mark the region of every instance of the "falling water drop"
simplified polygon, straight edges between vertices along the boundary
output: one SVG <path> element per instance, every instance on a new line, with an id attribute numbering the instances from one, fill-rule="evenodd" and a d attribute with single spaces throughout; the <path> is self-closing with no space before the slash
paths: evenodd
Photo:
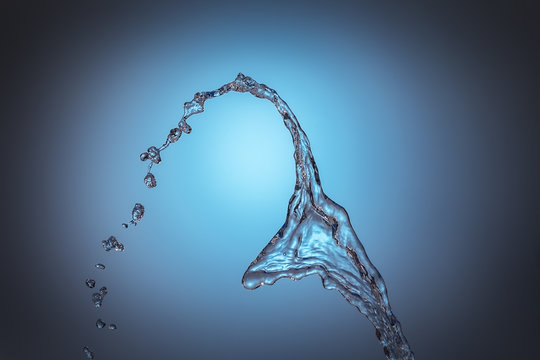
<path id="1" fill-rule="evenodd" d="M 99 292 L 102 296 L 103 297 L 108 294 L 108 290 L 107 287 L 104 286 L 100 288 L 99 291 Z"/>
<path id="2" fill-rule="evenodd" d="M 140 154 L 140 159 L 141 161 L 145 161 L 149 159 L 149 154 L 146 152 L 144 152 Z"/>
<path id="3" fill-rule="evenodd" d="M 127 229 L 128 228 L 128 224 L 126 223 L 122 223 L 122 227 L 126 228 Z"/>
<path id="4" fill-rule="evenodd" d="M 104 264 L 98 263 L 99 264 L 95 264 L 95 267 L 101 270 L 104 270 L 106 268 Z"/>
<path id="5" fill-rule="evenodd" d="M 117 325 L 115 324 L 110 323 L 108 328 L 111 330 L 115 330 L 117 329 Z"/>
<path id="6" fill-rule="evenodd" d="M 146 176 L 144 177 L 144 181 L 145 185 L 149 188 L 153 188 L 157 185 L 155 177 L 152 173 L 148 172 Z"/>
<path id="7" fill-rule="evenodd" d="M 144 215 L 145 209 L 143 205 L 139 203 L 136 203 L 133 208 L 132 211 L 132 218 L 131 223 L 135 225 L 139 222 L 140 222 L 142 218 Z"/>
<path id="8" fill-rule="evenodd" d="M 86 279 L 85 283 L 88 288 L 94 288 L 96 283 L 95 280 L 91 279 Z"/>
<path id="9" fill-rule="evenodd" d="M 93 303 L 96 308 L 101 308 L 103 300 L 103 296 L 99 291 L 98 293 L 94 293 L 91 298 Z"/>
<path id="10" fill-rule="evenodd" d="M 101 329 L 105 327 L 106 325 L 106 323 L 100 319 L 97 319 L 96 323 L 96 327 L 99 329 Z"/>
<path id="11" fill-rule="evenodd" d="M 84 354 L 85 354 L 88 359 L 94 359 L 94 353 L 86 346 L 84 346 L 83 349 Z"/>

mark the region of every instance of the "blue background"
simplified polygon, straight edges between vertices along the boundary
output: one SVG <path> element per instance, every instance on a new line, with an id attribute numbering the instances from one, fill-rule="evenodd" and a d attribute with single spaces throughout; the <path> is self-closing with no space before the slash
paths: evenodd
<path id="1" fill-rule="evenodd" d="M 245 269 L 283 223 L 295 180 L 292 141 L 273 105 L 246 94 L 231 94 L 206 102 L 206 111 L 189 119 L 194 131 L 162 153 L 163 163 L 153 168 L 159 187 L 147 190 L 142 182 L 146 169 L 137 156 L 149 146 L 160 145 L 182 115 L 182 106 L 196 91 L 216 89 L 242 72 L 277 90 L 294 111 L 311 142 L 325 192 L 348 211 L 355 230 L 387 284 L 391 304 L 418 359 L 531 359 L 538 337 L 538 248 L 537 171 L 538 22 L 530 3 L 455 4 L 447 6 L 401 4 L 237 2 L 206 1 L 194 3 L 49 5 L 25 3 L 5 5 L 6 62 L 2 75 L 7 94 L 3 99 L 3 242 L 0 359 L 82 359 L 81 347 L 88 344 L 96 353 L 96 359 L 383 359 L 384 355 L 370 323 L 338 294 L 323 289 L 317 276 L 295 282 L 285 280 L 250 292 L 240 285 Z M 110 289 L 102 310 L 94 310 L 83 282 L 88 276 Z M 121 229 L 136 201 L 145 205 L 147 214 L 137 228 Z M 100 241 L 114 234 L 126 247 L 125 253 L 104 253 Z M 116 332 L 95 329 L 96 318 L 119 324 Z M 92 269 L 97 261 L 107 265 L 105 272 Z"/>

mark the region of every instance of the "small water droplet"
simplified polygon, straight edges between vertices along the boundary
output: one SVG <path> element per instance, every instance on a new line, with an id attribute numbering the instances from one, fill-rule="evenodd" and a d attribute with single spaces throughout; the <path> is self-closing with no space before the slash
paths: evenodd
<path id="1" fill-rule="evenodd" d="M 139 203 L 136 203 L 132 211 L 132 218 L 131 223 L 135 225 L 141 220 L 144 215 L 145 209 L 143 205 Z"/>
<path id="2" fill-rule="evenodd" d="M 86 346 L 83 347 L 83 352 L 84 352 L 88 359 L 94 359 L 94 353 Z"/>
<path id="3" fill-rule="evenodd" d="M 95 280 L 91 279 L 86 279 L 85 283 L 88 288 L 94 288 L 96 283 Z"/>
<path id="4" fill-rule="evenodd" d="M 180 139 L 182 133 L 180 129 L 178 128 L 173 128 L 172 130 L 171 128 L 169 135 L 168 134 L 168 139 L 170 143 L 174 143 Z"/>
<path id="5" fill-rule="evenodd" d="M 115 330 L 117 329 L 117 325 L 115 324 L 109 324 L 109 329 L 111 330 Z"/>
<path id="6" fill-rule="evenodd" d="M 106 268 L 104 264 L 98 263 L 99 264 L 95 264 L 95 267 L 101 270 L 104 270 Z"/>
<path id="7" fill-rule="evenodd" d="M 105 327 L 106 325 L 106 323 L 100 319 L 99 318 L 96 322 L 96 327 L 99 329 L 101 329 Z"/>
<path id="8" fill-rule="evenodd" d="M 124 245 L 117 241 L 117 240 L 114 236 L 110 236 L 107 240 L 102 240 L 102 245 L 107 252 L 113 249 L 116 251 L 124 251 Z"/>
<path id="9" fill-rule="evenodd" d="M 128 228 L 128 224 L 126 223 L 122 223 L 122 226 L 127 229 Z"/>
<path id="10" fill-rule="evenodd" d="M 146 152 L 144 152 L 140 154 L 140 159 L 141 161 L 145 161 L 149 159 L 149 154 Z"/>
<path id="11" fill-rule="evenodd" d="M 100 308 L 101 308 L 103 300 L 103 295 L 100 293 L 96 293 L 92 294 L 92 301 L 95 307 L 99 309 Z"/>
<path id="12" fill-rule="evenodd" d="M 144 179 L 144 181 L 145 185 L 149 188 L 153 188 L 157 185 L 155 177 L 152 173 L 148 172 Z"/>
<path id="13" fill-rule="evenodd" d="M 192 130 L 191 126 L 189 125 L 190 124 L 184 123 L 182 127 L 182 131 L 187 134 L 190 134 Z"/>
<path id="14" fill-rule="evenodd" d="M 101 287 L 99 291 L 103 298 L 106 294 L 107 296 L 108 291 L 107 287 L 103 286 L 104 287 Z"/>
<path id="15" fill-rule="evenodd" d="M 159 149 L 154 146 L 150 146 L 147 151 L 149 158 L 152 162 L 156 164 L 160 164 L 161 162 L 161 158 Z"/>

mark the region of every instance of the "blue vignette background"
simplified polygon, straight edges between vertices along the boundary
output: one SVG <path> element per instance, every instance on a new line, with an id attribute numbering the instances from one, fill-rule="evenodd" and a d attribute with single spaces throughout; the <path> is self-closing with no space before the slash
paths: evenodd
<path id="1" fill-rule="evenodd" d="M 89 345 L 100 359 L 384 359 L 370 322 L 336 292 L 323 289 L 317 276 L 297 282 L 281 280 L 273 286 L 247 292 L 241 285 L 242 273 L 283 223 L 295 180 L 290 136 L 272 105 L 245 94 L 231 94 L 207 102 L 205 113 L 190 118 L 193 131 L 163 153 L 163 163 L 154 169 L 159 187 L 148 191 L 141 182 L 146 169 L 137 156 L 150 145 L 159 145 L 181 116 L 182 105 L 197 91 L 215 89 L 242 72 L 273 88 L 289 103 L 310 139 L 326 193 L 348 211 L 355 230 L 387 284 L 391 304 L 418 359 L 530 359 L 537 355 L 539 262 L 538 195 L 539 13 L 533 1 L 446 4 L 386 2 L 185 2 L 179 3 L 45 2 L 2 2 L 2 203 L 0 359 L 83 359 L 82 346 Z M 110 289 L 102 310 L 94 310 L 83 282 L 89 276 Z M 144 204 L 148 213 L 137 228 L 121 229 L 135 201 Z M 125 253 L 105 253 L 99 243 L 113 233 L 126 245 Z M 119 324 L 117 332 L 95 329 L 96 318 Z M 97 261 L 108 265 L 102 273 L 92 267 Z"/>

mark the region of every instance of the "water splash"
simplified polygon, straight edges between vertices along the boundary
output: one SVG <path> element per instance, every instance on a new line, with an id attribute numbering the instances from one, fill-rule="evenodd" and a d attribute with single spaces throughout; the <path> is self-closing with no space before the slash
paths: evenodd
<path id="1" fill-rule="evenodd" d="M 131 224 L 135 226 L 141 221 L 144 215 L 145 211 L 145 209 L 143 205 L 139 203 L 136 203 L 133 208 L 132 211 L 131 215 L 131 219 L 129 222 L 129 224 L 128 223 L 122 223 L 122 226 L 127 229 L 129 226 L 130 223 Z"/>
<path id="2" fill-rule="evenodd" d="M 272 89 L 240 73 L 235 80 L 213 91 L 196 93 L 191 101 L 184 103 L 184 114 L 177 127 L 170 131 L 163 145 L 159 148 L 152 146 L 139 156 L 142 161 L 150 160 L 144 182 L 149 187 L 156 187 L 155 177 L 151 172 L 153 165 L 161 163 L 161 152 L 180 138 L 176 129 L 188 134 L 192 131 L 187 119 L 191 116 L 204 111 L 204 104 L 207 99 L 218 97 L 231 91 L 249 93 L 257 97 L 271 101 L 276 107 L 292 137 L 294 148 L 294 155 L 296 174 L 296 182 L 293 194 L 289 201 L 287 216 L 283 225 L 250 265 L 243 276 L 242 283 L 246 289 L 255 289 L 263 285 L 271 285 L 281 278 L 288 278 L 298 280 L 306 276 L 316 274 L 321 277 L 324 288 L 337 290 L 345 299 L 367 317 L 376 329 L 376 336 L 382 345 L 387 359 L 414 359 L 414 355 L 410 348 L 399 323 L 391 309 L 384 280 L 369 259 L 351 224 L 347 211 L 328 197 L 322 188 L 317 167 L 311 151 L 309 140 L 286 102 Z"/>

